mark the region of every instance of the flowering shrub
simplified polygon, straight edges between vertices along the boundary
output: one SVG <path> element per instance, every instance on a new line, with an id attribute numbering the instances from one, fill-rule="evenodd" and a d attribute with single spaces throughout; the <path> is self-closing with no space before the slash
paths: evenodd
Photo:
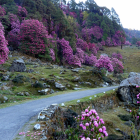
<path id="1" fill-rule="evenodd" d="M 61 51 L 62 55 L 63 56 L 59 56 L 62 57 L 62 61 L 63 61 L 71 65 L 75 65 L 81 67 L 81 63 L 79 59 L 76 55 L 73 55 L 73 51 L 70 45 L 69 46 L 69 41 L 67 41 L 63 38 L 64 39 L 58 40 L 59 45 L 60 43 L 60 48 L 59 49 L 63 51 Z"/>
<path id="2" fill-rule="evenodd" d="M 37 20 L 31 19 L 27 19 L 29 20 L 23 20 L 23 22 L 22 22 L 20 31 L 19 38 L 21 42 L 20 49 L 24 51 L 25 52 L 30 52 L 28 53 L 34 54 L 45 53 L 46 47 L 48 47 L 47 44 L 48 46 L 47 38 L 49 38 L 48 33 L 46 30 L 46 29 L 42 23 Z"/>
<path id="3" fill-rule="evenodd" d="M 24 19 L 24 17 L 26 17 L 28 13 L 26 9 L 24 7 L 18 6 L 18 15 Z"/>
<path id="4" fill-rule="evenodd" d="M 95 64 L 97 61 L 97 57 L 92 54 L 89 56 L 86 54 L 85 55 L 85 64 L 88 65 L 95 65 Z"/>
<path id="5" fill-rule="evenodd" d="M 127 42 L 126 40 L 125 45 L 133 45 L 128 41 Z"/>
<path id="6" fill-rule="evenodd" d="M 50 50 L 50 55 L 53 61 L 55 61 L 55 53 L 53 49 L 51 47 Z"/>
<path id="7" fill-rule="evenodd" d="M 96 46 L 98 49 L 103 51 L 104 49 L 102 46 L 102 44 L 98 42 L 96 45 Z"/>
<path id="8" fill-rule="evenodd" d="M 101 55 L 99 59 L 97 61 L 95 65 L 96 67 L 100 69 L 101 68 L 106 68 L 109 72 L 113 72 L 114 71 L 111 60 L 110 59 L 108 56 L 105 56 Z"/>
<path id="9" fill-rule="evenodd" d="M 123 59 L 121 54 L 119 53 L 113 53 L 112 56 L 114 58 L 116 58 L 120 60 Z"/>
<path id="10" fill-rule="evenodd" d="M 85 61 L 84 51 L 80 48 L 76 48 L 76 54 L 75 54 L 79 59 L 81 63 L 84 63 Z"/>
<path id="11" fill-rule="evenodd" d="M 112 58 L 112 63 L 114 70 L 115 75 L 117 73 L 123 73 L 123 68 L 124 70 L 122 62 L 120 61 L 116 58 Z"/>
<path id="12" fill-rule="evenodd" d="M 137 109 L 130 110 L 130 114 L 133 116 L 134 122 L 135 123 L 131 122 L 131 137 L 134 139 L 140 139 L 140 124 L 139 126 L 140 122 L 140 109 L 136 108 Z M 136 95 L 137 100 L 137 105 L 140 106 L 138 104 L 140 104 L 140 93 Z M 140 91 L 140 87 L 138 86 L 136 86 L 137 90 Z"/>
<path id="13" fill-rule="evenodd" d="M 98 47 L 96 50 L 96 47 L 94 43 L 88 43 L 90 53 L 91 51 L 93 55 L 97 55 L 97 53 Z"/>
<path id="14" fill-rule="evenodd" d="M 108 46 L 112 46 L 112 42 L 110 37 L 107 37 L 106 42 L 105 40 L 105 45 Z"/>
<path id="15" fill-rule="evenodd" d="M 139 47 L 140 45 L 140 41 L 137 41 L 136 45 L 137 44 Z"/>
<path id="16" fill-rule="evenodd" d="M 76 117 L 76 121 L 78 122 L 77 128 L 76 128 L 72 131 L 78 132 L 79 140 L 81 137 L 81 140 L 93 140 L 98 139 L 103 140 L 101 139 L 108 136 L 108 134 L 106 130 L 106 126 L 105 128 L 103 119 L 98 116 L 98 114 L 95 109 L 90 109 L 90 107 L 88 107 L 88 108 L 84 110 L 86 111 L 81 112 L 81 115 L 78 115 L 77 119 Z M 66 134 L 70 135 L 68 131 Z M 74 135 L 72 135 L 72 136 L 74 139 Z"/>
<path id="17" fill-rule="evenodd" d="M 105 46 L 105 41 L 103 39 L 101 42 L 102 46 Z"/>
<path id="18" fill-rule="evenodd" d="M 6 13 L 5 8 L 0 5 L 0 16 L 4 16 Z"/>
<path id="19" fill-rule="evenodd" d="M 8 58 L 9 49 L 7 47 L 8 44 L 5 38 L 4 33 L 4 28 L 2 24 L 0 22 L 0 64 L 3 64 Z"/>
<path id="20" fill-rule="evenodd" d="M 102 39 L 103 34 L 103 30 L 98 26 L 94 26 L 92 30 L 94 38 L 95 37 L 98 41 L 101 37 Z"/>
<path id="21" fill-rule="evenodd" d="M 10 44 L 14 49 L 18 49 L 17 48 L 19 45 L 19 40 L 18 36 L 20 32 L 20 22 L 17 16 L 13 14 L 9 14 L 9 18 L 11 23 L 10 22 L 11 26 L 11 30 L 12 31 L 8 32 L 7 38 L 9 46 Z"/>
<path id="22" fill-rule="evenodd" d="M 89 46 L 88 46 L 87 42 L 79 38 L 78 38 L 76 43 L 76 47 L 79 48 L 80 48 L 85 51 L 88 50 L 89 50 Z"/>

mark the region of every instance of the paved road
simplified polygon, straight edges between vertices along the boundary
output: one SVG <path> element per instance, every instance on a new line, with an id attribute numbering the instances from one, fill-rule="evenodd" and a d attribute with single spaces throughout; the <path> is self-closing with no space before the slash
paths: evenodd
<path id="1" fill-rule="evenodd" d="M 13 106 L 1 109 L 0 110 L 0 140 L 13 140 L 16 135 L 17 135 L 18 131 L 22 128 L 25 123 L 29 121 L 30 118 L 38 114 L 41 110 L 50 105 L 54 103 L 60 103 L 72 100 L 81 98 L 92 95 L 107 91 L 118 87 L 116 86 L 112 87 L 109 87 L 97 89 L 88 90 L 84 91 L 79 91 L 73 92 L 66 94 L 58 95 L 44 99 L 35 100 L 33 101 L 29 101 L 29 102 Z"/>

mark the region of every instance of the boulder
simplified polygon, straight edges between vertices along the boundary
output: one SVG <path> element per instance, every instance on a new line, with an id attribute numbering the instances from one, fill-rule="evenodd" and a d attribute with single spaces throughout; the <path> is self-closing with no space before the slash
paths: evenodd
<path id="1" fill-rule="evenodd" d="M 15 72 L 14 71 L 18 72 L 22 72 L 26 71 L 26 67 L 24 62 L 23 59 L 21 59 L 21 58 L 17 60 L 15 59 L 9 69 L 9 71 Z"/>
<path id="2" fill-rule="evenodd" d="M 35 130 L 40 130 L 40 124 L 36 124 L 34 127 Z"/>
<path id="3" fill-rule="evenodd" d="M 3 75 L 1 81 L 8 81 L 9 79 L 9 75 Z"/>
<path id="4" fill-rule="evenodd" d="M 130 72 L 128 78 L 136 76 L 140 76 L 140 73 L 132 72 Z"/>
<path id="5" fill-rule="evenodd" d="M 136 96 L 139 92 L 136 87 L 136 86 L 140 86 L 140 76 L 138 75 L 136 76 L 129 76 L 131 77 L 124 80 L 121 82 L 119 87 L 118 88 L 117 95 L 120 100 L 124 102 L 128 102 L 127 103 L 136 105 L 137 104 L 137 100 Z"/>
<path id="6" fill-rule="evenodd" d="M 55 82 L 55 87 L 61 90 L 64 90 L 65 88 L 66 87 L 61 84 L 62 83 Z"/>
<path id="7" fill-rule="evenodd" d="M 38 90 L 38 94 L 39 93 L 43 95 L 47 95 L 47 93 L 48 93 L 50 89 L 41 89 L 43 90 Z"/>
<path id="8" fill-rule="evenodd" d="M 9 100 L 8 99 L 7 97 L 2 95 L 1 93 L 0 95 L 0 104 L 3 103 L 4 103 Z"/>

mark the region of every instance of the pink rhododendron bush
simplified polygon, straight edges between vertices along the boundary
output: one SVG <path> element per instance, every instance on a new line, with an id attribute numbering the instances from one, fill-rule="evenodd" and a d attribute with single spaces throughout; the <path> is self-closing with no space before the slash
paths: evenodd
<path id="1" fill-rule="evenodd" d="M 95 109 L 90 109 L 90 107 L 88 107 L 88 108 L 84 110 L 86 111 L 81 112 L 81 115 L 77 115 L 79 116 L 75 118 L 77 123 L 77 127 L 76 128 L 72 128 L 72 130 L 67 132 L 68 131 L 64 132 L 68 135 L 68 139 L 70 139 L 69 136 L 74 140 L 74 139 L 85 140 L 104 140 L 102 139 L 108 136 L 107 130 L 106 132 L 106 127 L 105 127 L 103 119 L 99 117 L 99 116 Z M 72 134 L 74 133 L 77 133 L 77 135 Z"/>
<path id="2" fill-rule="evenodd" d="M 9 14 L 9 17 L 11 29 L 10 33 L 9 31 L 7 36 L 8 44 L 14 48 L 15 49 L 17 49 L 19 45 L 19 37 L 18 36 L 20 32 L 20 22 L 17 16 L 13 14 Z"/>
<path id="3" fill-rule="evenodd" d="M 90 56 L 86 54 L 85 55 L 85 64 L 87 65 L 91 65 L 91 66 L 95 65 L 95 64 L 97 61 L 97 57 L 92 54 Z"/>
<path id="4" fill-rule="evenodd" d="M 27 20 L 23 20 L 23 23 L 22 21 L 20 31 L 19 38 L 21 43 L 20 45 L 20 49 L 25 52 L 27 52 L 31 54 L 34 54 L 45 53 L 46 46 L 47 48 L 48 46 L 47 38 L 49 38 L 48 33 L 46 30 L 46 29 L 42 23 L 37 20 L 31 19 Z"/>
<path id="5" fill-rule="evenodd" d="M 81 63 L 77 55 L 73 55 L 73 51 L 70 45 L 69 46 L 69 41 L 67 41 L 63 38 L 64 39 L 58 40 L 58 41 L 60 53 L 61 62 L 66 63 L 72 65 L 78 66 L 81 67 Z"/>
<path id="6" fill-rule="evenodd" d="M 0 5 L 0 16 L 4 16 L 6 13 L 5 8 Z"/>
<path id="7" fill-rule="evenodd" d="M 9 49 L 7 47 L 8 44 L 6 38 L 5 40 L 4 32 L 4 28 L 2 24 L 0 22 L 0 64 L 3 64 L 8 58 Z"/>
<path id="8" fill-rule="evenodd" d="M 121 54 L 119 53 L 113 53 L 112 56 L 114 58 L 118 58 L 116 59 L 122 60 L 123 59 Z"/>
<path id="9" fill-rule="evenodd" d="M 114 70 L 115 75 L 117 73 L 123 73 L 123 69 L 124 69 L 122 62 L 120 61 L 116 58 L 112 58 L 112 63 Z"/>
<path id="10" fill-rule="evenodd" d="M 100 68 L 104 68 L 108 70 L 109 72 L 113 72 L 114 71 L 111 59 L 107 56 L 105 56 L 101 55 L 99 59 L 97 61 L 95 65 L 96 67 L 100 69 Z"/>

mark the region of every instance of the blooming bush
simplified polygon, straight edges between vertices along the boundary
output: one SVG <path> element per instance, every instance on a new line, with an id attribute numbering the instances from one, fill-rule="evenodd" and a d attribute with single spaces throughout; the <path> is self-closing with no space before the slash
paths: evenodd
<path id="1" fill-rule="evenodd" d="M 104 49 L 101 43 L 98 42 L 96 45 L 97 48 L 100 48 L 98 49 L 103 51 Z"/>
<path id="2" fill-rule="evenodd" d="M 113 72 L 114 70 L 112 64 L 112 62 L 108 56 L 105 56 L 101 55 L 99 59 L 97 61 L 95 65 L 96 67 L 100 69 L 101 68 L 106 68 L 109 72 Z"/>
<path id="3" fill-rule="evenodd" d="M 95 65 L 95 64 L 97 61 L 97 57 L 92 54 L 89 56 L 86 54 L 85 55 L 85 64 L 87 65 L 91 65 L 91 66 Z"/>
<path id="4" fill-rule="evenodd" d="M 76 54 L 75 54 L 79 59 L 81 63 L 84 63 L 85 61 L 84 51 L 80 48 L 76 48 Z"/>
<path id="5" fill-rule="evenodd" d="M 125 45 L 133 45 L 128 41 L 127 42 L 126 40 Z"/>
<path id="6" fill-rule="evenodd" d="M 60 48 L 59 49 L 61 50 L 62 56 L 59 56 L 63 58 L 62 59 L 61 61 L 65 62 L 71 65 L 75 65 L 81 67 L 81 63 L 79 59 L 76 55 L 73 55 L 73 51 L 70 45 L 69 46 L 69 41 L 67 41 L 63 38 L 64 39 L 58 40 L 59 45 L 60 43 Z"/>
<path id="7" fill-rule="evenodd" d="M 139 47 L 140 45 L 140 41 L 137 41 L 136 45 L 137 44 Z"/>
<path id="8" fill-rule="evenodd" d="M 89 50 L 89 46 L 88 46 L 87 42 L 79 38 L 78 38 L 76 43 L 76 47 L 79 48 L 80 48 L 85 51 L 88 50 Z"/>
<path id="9" fill-rule="evenodd" d="M 9 49 L 7 47 L 8 44 L 6 38 L 5 40 L 4 32 L 4 28 L 2 24 L 0 22 L 0 64 L 3 64 L 8 58 Z"/>
<path id="10" fill-rule="evenodd" d="M 26 17 L 28 13 L 26 9 L 24 7 L 18 6 L 18 15 L 24 19 L 24 17 Z"/>
<path id="11" fill-rule="evenodd" d="M 97 55 L 97 50 L 99 49 L 96 49 L 96 47 L 94 43 L 88 43 L 90 53 L 91 51 L 93 55 Z"/>
<path id="12" fill-rule="evenodd" d="M 77 128 L 73 129 L 74 132 L 78 132 L 79 140 L 81 137 L 81 140 L 92 140 L 96 139 L 96 140 L 98 139 L 103 140 L 101 139 L 108 136 L 108 134 L 106 130 L 106 126 L 105 128 L 103 119 L 98 116 L 98 114 L 95 109 L 90 109 L 90 107 L 88 107 L 88 108 L 84 110 L 86 111 L 81 112 L 81 115 L 78 115 L 77 119 L 76 117 L 76 122 L 78 122 Z M 71 138 L 73 137 L 74 139 L 74 135 L 70 135 L 70 134 L 67 130 L 66 134 L 71 136 Z"/>
<path id="13" fill-rule="evenodd" d="M 0 5 L 0 16 L 4 16 L 6 13 L 5 8 Z"/>
<path id="14" fill-rule="evenodd" d="M 9 34 L 7 36 L 8 44 L 14 48 L 15 49 L 17 49 L 19 45 L 19 37 L 18 36 L 20 32 L 20 22 L 17 16 L 13 14 L 9 14 L 9 16 L 11 27 L 11 31 L 7 33 Z"/>
<path id="15" fill-rule="evenodd" d="M 48 33 L 46 30 L 46 29 L 42 23 L 37 20 L 31 19 L 27 19 L 29 20 L 23 20 L 22 24 L 21 22 L 21 27 L 19 37 L 21 43 L 20 45 L 20 49 L 25 52 L 27 52 L 31 54 L 34 54 L 45 53 L 46 47 L 48 47 L 47 37 L 48 38 L 49 38 Z"/>
<path id="16" fill-rule="evenodd" d="M 105 45 L 108 46 L 112 46 L 112 41 L 110 37 L 107 37 L 106 42 L 105 40 Z"/>
<path id="17" fill-rule="evenodd" d="M 50 55 L 53 61 L 55 61 L 55 53 L 53 49 L 51 47 L 50 50 Z"/>
<path id="18" fill-rule="evenodd" d="M 120 60 L 123 59 L 121 54 L 119 53 L 113 53 L 112 56 L 114 58 L 116 58 Z"/>
<path id="19" fill-rule="evenodd" d="M 115 75 L 117 73 L 123 73 L 123 69 L 124 69 L 122 62 L 120 61 L 116 58 L 112 58 L 112 63 L 114 70 Z"/>

